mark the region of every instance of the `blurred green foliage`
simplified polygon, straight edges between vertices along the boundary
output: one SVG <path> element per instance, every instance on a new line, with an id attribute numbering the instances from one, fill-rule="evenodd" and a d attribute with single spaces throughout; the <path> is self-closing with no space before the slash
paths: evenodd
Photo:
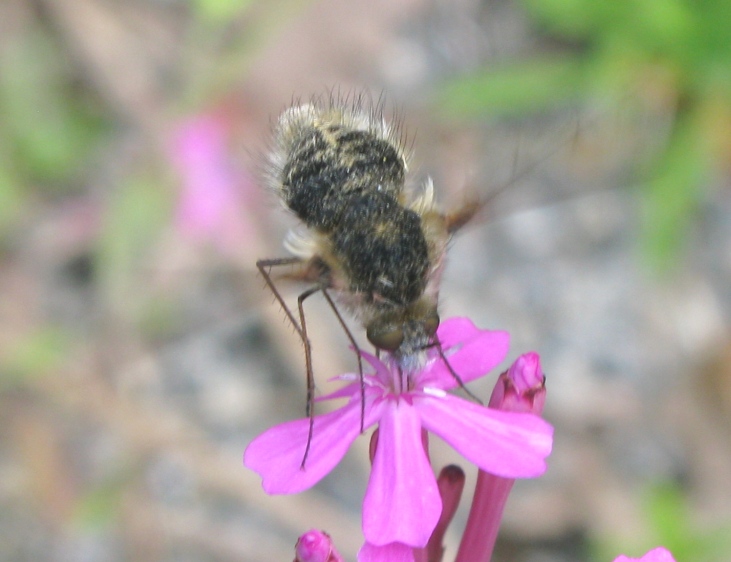
<path id="1" fill-rule="evenodd" d="M 18 34 L 0 52 L 0 119 L 0 237 L 4 236 L 17 221 L 30 201 L 71 191 L 80 191 L 78 185 L 89 159 L 106 128 L 105 123 L 87 92 L 78 88 L 72 70 L 62 52 L 51 38 L 39 29 L 32 29 L 28 33 Z"/>
<path id="2" fill-rule="evenodd" d="M 0 39 L 0 250 L 14 248 L 40 220 L 69 226 L 74 219 L 67 209 L 92 202 L 88 227 L 65 251 L 90 254 L 96 293 L 104 309 L 154 335 L 165 330 L 176 311 L 164 295 L 153 295 L 146 280 L 157 265 L 152 261 L 157 242 L 172 222 L 177 193 L 171 177 L 165 137 L 156 130 L 145 103 L 120 105 L 128 97 L 112 95 L 99 84 L 107 84 L 105 72 L 115 73 L 114 69 L 96 68 L 83 53 L 83 44 L 74 43 L 73 26 L 84 26 L 85 11 L 75 23 L 54 22 L 55 12 L 19 11 L 13 30 Z M 189 20 L 179 46 L 182 54 L 160 63 L 161 73 L 131 90 L 142 92 L 166 91 L 165 79 L 177 83 L 168 96 L 154 97 L 154 111 L 174 131 L 177 115 L 208 111 L 235 91 L 260 48 L 274 37 L 276 31 L 308 4 L 308 0 L 275 0 L 265 3 L 248 0 L 190 0 L 186 9 Z M 28 333 L 16 356 L 7 358 L 8 372 L 17 380 L 52 361 L 58 342 L 40 328 L 38 334 Z M 120 48 L 121 40 L 137 23 L 122 21 L 108 49 Z M 143 52 L 157 41 L 140 28 L 139 52 Z M 116 150 L 127 150 L 130 138 L 135 142 L 137 153 L 127 152 L 118 157 Z M 37 356 L 39 365 L 30 363 Z M 134 76 L 148 76 L 141 71 Z"/>
<path id="3" fill-rule="evenodd" d="M 150 262 L 151 241 L 156 240 L 170 216 L 171 200 L 170 194 L 157 183 L 160 179 L 152 175 L 142 175 L 129 177 L 123 185 L 119 185 L 112 197 L 107 208 L 96 250 L 96 267 L 101 293 L 113 311 L 122 317 L 138 320 L 148 302 L 142 297 L 148 293 L 139 289 L 146 286 L 145 280 L 156 264 Z M 144 265 L 145 258 L 148 262 Z"/>
<path id="4" fill-rule="evenodd" d="M 116 474 L 107 475 L 107 479 L 88 489 L 79 499 L 75 507 L 73 515 L 73 523 L 77 527 L 88 532 L 101 531 L 115 524 L 120 516 L 120 512 L 124 499 L 125 493 L 129 493 L 132 476 L 136 473 L 123 463 Z"/>
<path id="5" fill-rule="evenodd" d="M 192 4 L 198 17 L 203 20 L 213 23 L 227 23 L 251 4 L 253 0 L 192 0 Z"/>
<path id="6" fill-rule="evenodd" d="M 693 520 L 694 509 L 685 491 L 679 484 L 665 482 L 652 485 L 645 490 L 643 501 L 643 513 L 646 524 L 646 534 L 633 545 L 622 544 L 622 540 L 601 540 L 594 545 L 594 560 L 611 560 L 619 552 L 624 552 L 631 556 L 636 556 L 658 546 L 663 546 L 672 552 L 677 562 L 725 562 L 731 549 L 731 523 L 714 527 L 704 526 Z"/>
<path id="7" fill-rule="evenodd" d="M 41 185 L 49 189 L 64 189 L 80 170 L 81 165 L 87 162 L 90 152 L 103 129 L 103 124 L 90 99 L 75 87 L 72 71 L 57 46 L 47 35 L 38 32 L 19 36 L 12 46 L 1 51 L 2 57 L 0 61 L 3 71 L 0 75 L 0 112 L 3 116 L 0 126 L 0 149 L 2 169 L 0 177 L 11 177 L 26 184 Z"/>
<path id="8" fill-rule="evenodd" d="M 589 0 L 523 0 L 526 11 L 541 31 L 566 47 L 548 55 L 538 55 L 455 81 L 445 86 L 443 99 L 447 109 L 457 116 L 472 117 L 476 115 L 513 116 L 552 109 L 578 102 L 588 103 L 598 100 L 663 117 L 656 122 L 671 123 L 670 132 L 658 129 L 657 135 L 665 138 L 664 146 L 657 152 L 647 151 L 637 163 L 642 170 L 640 195 L 643 212 L 643 244 L 647 258 L 661 271 L 672 265 L 687 235 L 689 226 L 706 194 L 704 190 L 713 174 L 727 166 L 731 149 L 731 8 L 727 0 L 620 0 L 608 2 Z"/>
<path id="9" fill-rule="evenodd" d="M 68 356 L 70 339 L 69 335 L 60 327 L 51 325 L 46 325 L 21 337 L 14 347 L 12 353 L 0 359 L 0 391 L 6 391 L 29 381 L 34 382 L 38 379 L 51 374 L 59 367 Z"/>
<path id="10" fill-rule="evenodd" d="M 188 47 L 198 54 L 206 53 L 205 59 L 210 63 L 203 67 L 189 66 L 185 81 L 187 85 L 179 100 L 186 113 L 194 113 L 204 107 L 210 106 L 211 102 L 230 93 L 234 85 L 242 81 L 260 49 L 269 42 L 275 39 L 282 28 L 310 4 L 313 0 L 270 0 L 266 2 L 256 2 L 252 0 L 191 0 L 195 15 Z"/>

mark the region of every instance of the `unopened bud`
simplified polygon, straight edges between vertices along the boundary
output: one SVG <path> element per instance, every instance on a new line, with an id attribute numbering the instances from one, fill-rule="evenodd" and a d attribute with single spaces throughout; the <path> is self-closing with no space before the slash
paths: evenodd
<path id="1" fill-rule="evenodd" d="M 545 402 L 545 377 L 541 368 L 539 355 L 533 351 L 522 355 L 513 363 L 507 371 L 500 375 L 490 399 L 489 406 L 503 411 L 526 412 L 537 414 L 542 412 Z"/>
<path id="2" fill-rule="evenodd" d="M 295 557 L 294 562 L 343 562 L 343 560 L 333 545 L 331 537 L 325 532 L 317 530 L 310 530 L 299 538 L 295 547 Z"/>

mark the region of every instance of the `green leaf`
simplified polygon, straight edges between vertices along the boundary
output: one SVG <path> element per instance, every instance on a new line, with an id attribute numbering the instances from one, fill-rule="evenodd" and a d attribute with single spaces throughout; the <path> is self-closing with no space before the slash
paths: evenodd
<path id="1" fill-rule="evenodd" d="M 15 222 L 26 202 L 26 195 L 13 171 L 5 161 L 4 155 L 0 153 L 0 238 L 5 235 Z"/>
<path id="2" fill-rule="evenodd" d="M 25 336 L 3 360 L 0 366 L 0 389 L 21 384 L 27 380 L 46 376 L 59 366 L 66 357 L 70 339 L 68 335 L 60 328 L 53 326 L 46 326 Z"/>
<path id="3" fill-rule="evenodd" d="M 162 226 L 167 222 L 170 204 L 168 194 L 159 184 L 144 178 L 133 178 L 120 187 L 116 196 L 110 203 L 99 245 L 97 256 L 100 281 L 106 300 L 114 305 L 118 311 L 125 310 L 134 311 L 143 281 L 135 276 L 141 269 L 142 260 L 148 256 L 148 251 Z"/>
<path id="4" fill-rule="evenodd" d="M 0 53 L 0 65 L 4 69 L 0 76 L 0 113 L 4 116 L 0 126 L 0 137 L 5 137 L 12 148 L 9 152 L 15 168 L 32 182 L 41 181 L 54 188 L 63 187 L 63 182 L 73 177 L 87 157 L 102 129 L 101 120 L 94 116 L 88 99 L 74 90 L 68 76 L 69 69 L 58 48 L 46 37 L 37 32 L 31 32 Z"/>
<path id="5" fill-rule="evenodd" d="M 650 179 L 641 192 L 643 216 L 641 241 L 645 255 L 653 269 L 659 272 L 666 272 L 676 264 L 679 253 L 689 232 L 689 227 L 696 213 L 702 194 L 702 185 L 709 167 L 709 152 L 706 148 L 707 141 L 702 130 L 688 118 L 682 116 L 676 125 L 667 149 L 650 173 Z"/>
<path id="6" fill-rule="evenodd" d="M 685 491 L 679 484 L 672 482 L 660 482 L 648 486 L 644 491 L 642 502 L 642 514 L 647 525 L 642 525 L 631 541 L 623 540 L 616 537 L 601 537 L 591 541 L 592 560 L 601 561 L 611 560 L 621 552 L 631 556 L 638 556 L 659 545 L 666 547 L 678 562 L 718 562 L 726 559 L 731 549 L 731 529 L 728 524 L 710 529 L 706 526 L 697 525 L 693 520 L 693 512 Z"/>
<path id="7" fill-rule="evenodd" d="M 454 117 L 463 118 L 479 115 L 518 116 L 546 109 L 578 96 L 583 86 L 583 66 L 577 58 L 535 60 L 489 71 L 450 82 L 440 92 L 441 104 L 445 111 Z"/>
<path id="8" fill-rule="evenodd" d="M 694 524 L 691 506 L 685 493 L 677 483 L 660 483 L 649 488 L 644 504 L 645 512 L 653 531 L 655 544 L 662 544 L 672 552 L 678 562 L 714 562 L 725 560 L 731 546 L 731 534 L 728 523 L 715 529 Z"/>
<path id="9" fill-rule="evenodd" d="M 194 0 L 193 4 L 197 13 L 204 21 L 215 24 L 225 24 L 247 8 L 252 2 L 252 0 Z"/>
<path id="10" fill-rule="evenodd" d="M 548 27 L 550 31 L 567 38 L 593 40 L 605 29 L 614 25 L 619 21 L 625 8 L 625 2 L 598 2 L 590 0 L 524 0 L 524 4 L 534 18 Z"/>
<path id="11" fill-rule="evenodd" d="M 655 485 L 650 488 L 645 501 L 645 510 L 650 524 L 658 539 L 670 549 L 674 551 L 686 548 L 692 540 L 689 507 L 680 487 L 676 484 L 666 483 Z M 671 543 L 666 544 L 667 540 Z"/>
<path id="12" fill-rule="evenodd" d="M 101 530 L 113 524 L 119 515 L 122 502 L 122 497 L 129 485 L 128 476 L 120 473 L 86 493 L 76 505 L 73 519 L 75 524 L 86 531 Z"/>

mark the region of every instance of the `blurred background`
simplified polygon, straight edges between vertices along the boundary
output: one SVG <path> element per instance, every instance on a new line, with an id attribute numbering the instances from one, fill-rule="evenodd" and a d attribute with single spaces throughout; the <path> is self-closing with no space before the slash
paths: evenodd
<path id="1" fill-rule="evenodd" d="M 311 527 L 325 529 L 350 561 L 361 544 L 359 511 L 368 472 L 367 438 L 360 438 L 337 470 L 311 491 L 294 497 L 267 497 L 240 459 L 247 442 L 269 426 L 304 415 L 305 389 L 302 347 L 255 270 L 256 258 L 285 256 L 281 240 L 295 222 L 257 180 L 272 120 L 294 100 L 335 92 L 371 91 L 401 118 L 414 148 L 413 185 L 432 175 L 443 206 L 458 205 L 468 194 L 496 194 L 486 214 L 453 242 L 442 290 L 442 317 L 469 314 L 479 326 L 512 332 L 511 360 L 529 350 L 540 351 L 548 381 L 547 417 L 557 428 L 548 474 L 536 481 L 519 482 L 510 498 L 495 561 L 611 561 L 619 552 L 637 556 L 659 543 L 671 548 L 679 562 L 731 561 L 731 195 L 729 188 L 731 138 L 731 13 L 725 0 L 638 0 L 600 3 L 589 0 L 320 0 L 1 0 L 0 5 L 0 561 L 291 561 L 295 539 Z M 330 388 L 325 379 L 356 367 L 328 306 L 314 298 L 307 301 L 320 394 Z M 447 545 L 446 561 L 453 556 L 469 502 L 468 492 Z M 432 456 L 437 467 L 460 459 L 435 442 Z M 489 375 L 472 389 L 487 398 L 495 378 Z M 303 287 L 283 286 L 292 303 Z"/>

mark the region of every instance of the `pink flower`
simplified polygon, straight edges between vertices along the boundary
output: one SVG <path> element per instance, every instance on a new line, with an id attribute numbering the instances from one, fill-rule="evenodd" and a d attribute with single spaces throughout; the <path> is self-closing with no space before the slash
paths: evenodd
<path id="1" fill-rule="evenodd" d="M 170 150 L 170 158 L 182 182 L 181 192 L 176 211 L 176 226 L 186 235 L 197 241 L 212 241 L 222 251 L 229 252 L 243 240 L 248 240 L 256 235 L 247 215 L 247 207 L 256 191 L 253 181 L 243 170 L 237 170 L 232 162 L 228 147 L 230 134 L 229 127 L 223 118 L 212 113 L 204 113 L 193 117 L 179 124 L 173 132 Z"/>
<path id="2" fill-rule="evenodd" d="M 381 553 L 369 558 L 368 551 L 391 549 L 395 555 L 414 547 L 425 547 L 443 509 L 439 490 L 422 442 L 422 429 L 437 434 L 482 470 L 508 478 L 537 477 L 546 470 L 545 460 L 552 447 L 552 426 L 533 414 L 498 411 L 448 394 L 458 383 L 435 351 L 424 370 L 405 377 L 390 363 L 385 363 L 367 353 L 361 354 L 375 371 L 365 376 L 365 429 L 378 423 L 379 437 L 363 507 L 363 530 L 367 544 L 358 559 L 383 559 Z M 313 436 L 305 467 L 301 469 L 309 428 L 309 420 L 305 418 L 274 427 L 255 439 L 245 451 L 244 464 L 262 476 L 264 490 L 271 494 L 285 494 L 301 492 L 317 483 L 338 463 L 360 432 L 361 404 L 360 385 L 355 374 L 339 377 L 351 381 L 349 385 L 323 398 L 349 398 L 348 403 L 334 412 L 315 417 Z M 507 352 L 509 336 L 506 332 L 479 330 L 468 319 L 456 318 L 443 322 L 438 331 L 438 338 L 451 365 L 465 383 L 480 377 L 503 360 Z"/>
<path id="3" fill-rule="evenodd" d="M 623 555 L 616 558 L 613 562 L 675 562 L 675 561 L 671 553 L 666 549 L 662 547 L 658 547 L 650 551 L 640 558 L 630 558 Z"/>

